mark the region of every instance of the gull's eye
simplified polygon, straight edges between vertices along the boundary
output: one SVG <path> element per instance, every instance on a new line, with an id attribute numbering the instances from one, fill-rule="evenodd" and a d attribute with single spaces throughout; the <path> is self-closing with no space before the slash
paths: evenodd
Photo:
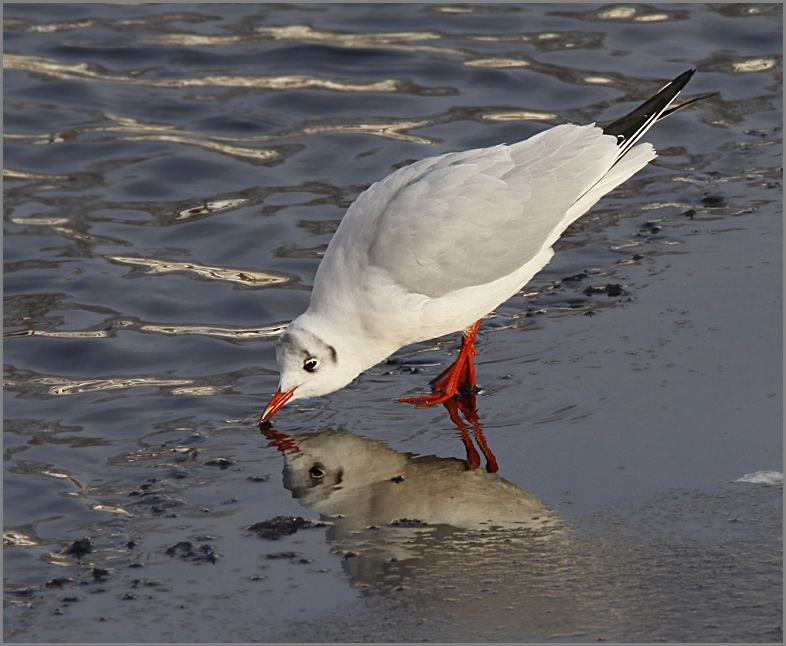
<path id="1" fill-rule="evenodd" d="M 312 373 L 316 370 L 319 364 L 318 360 L 314 358 L 310 358 L 305 361 L 303 365 L 303 369 L 307 372 Z"/>

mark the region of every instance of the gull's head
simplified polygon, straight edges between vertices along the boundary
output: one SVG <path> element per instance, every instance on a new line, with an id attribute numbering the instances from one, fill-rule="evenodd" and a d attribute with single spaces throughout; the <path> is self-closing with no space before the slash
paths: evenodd
<path id="1" fill-rule="evenodd" d="M 261 421 L 266 422 L 286 403 L 293 400 L 315 397 L 327 394 L 342 388 L 352 381 L 360 372 L 348 358 L 340 356 L 336 348 L 325 340 L 323 336 L 308 328 L 297 318 L 285 331 L 278 340 L 276 351 L 276 358 L 280 373 L 279 388 L 264 411 Z"/>

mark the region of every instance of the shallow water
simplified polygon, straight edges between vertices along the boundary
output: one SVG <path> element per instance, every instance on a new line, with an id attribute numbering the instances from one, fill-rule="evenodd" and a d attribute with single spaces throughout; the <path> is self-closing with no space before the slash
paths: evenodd
<path id="1" fill-rule="evenodd" d="M 782 641 L 781 486 L 732 482 L 753 471 L 782 471 L 782 5 L 17 5 L 4 5 L 5 637 L 7 641 L 593 641 Z M 565 232 L 552 262 L 521 292 L 484 321 L 479 339 L 477 415 L 500 468 L 498 475 L 454 470 L 466 456 L 459 429 L 444 408 L 413 409 L 396 398 L 420 393 L 458 350 L 455 336 L 403 349 L 338 393 L 284 408 L 266 438 L 255 421 L 277 384 L 274 353 L 276 334 L 306 307 L 317 263 L 346 208 L 362 189 L 403 164 L 436 154 L 521 139 L 562 122 L 609 122 L 690 66 L 698 69 L 685 94 L 722 93 L 659 124 L 648 136 L 660 157 Z M 247 527 L 281 516 L 319 517 L 320 503 L 300 495 L 293 475 L 282 478 L 285 442 L 323 442 L 351 495 L 342 522 L 264 539 Z M 503 490 L 480 526 L 474 510 L 445 521 L 443 496 L 466 486 L 465 501 Z M 394 523 L 347 512 L 362 503 L 435 524 Z M 505 524 L 517 514 L 549 515 L 554 511 L 555 532 Z M 373 466 L 331 439 L 336 435 L 373 448 Z M 415 494 L 401 496 L 393 476 L 417 467 Z"/>

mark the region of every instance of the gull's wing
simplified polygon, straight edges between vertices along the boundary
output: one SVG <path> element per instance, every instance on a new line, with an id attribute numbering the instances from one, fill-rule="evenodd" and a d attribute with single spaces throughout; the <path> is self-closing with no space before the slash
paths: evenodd
<path id="1" fill-rule="evenodd" d="M 317 274 L 311 304 L 321 300 L 323 277 L 346 285 L 369 272 L 384 272 L 389 281 L 411 292 L 437 298 L 463 288 L 487 284 L 511 274 L 531 262 L 545 262 L 542 250 L 552 245 L 569 224 L 586 212 L 598 199 L 637 172 L 656 156 L 651 144 L 635 144 L 654 123 L 692 103 L 715 95 L 709 93 L 677 106 L 671 105 L 696 70 L 688 70 L 667 84 L 638 108 L 602 129 L 594 126 L 560 125 L 516 144 L 442 155 L 403 168 L 370 187 L 351 205 L 331 242 Z"/>
<path id="2" fill-rule="evenodd" d="M 322 262 L 328 274 L 334 261 L 356 266 L 356 270 L 371 266 L 386 272 L 392 280 L 410 291 L 435 298 L 461 288 L 489 283 L 522 267 L 553 241 L 580 213 L 569 213 L 572 207 L 608 174 L 619 154 L 616 139 L 593 126 L 561 125 L 512 146 L 503 145 L 430 158 L 399 170 L 368 189 L 351 206 L 336 233 Z M 654 154 L 602 192 L 607 192 L 648 162 Z"/>

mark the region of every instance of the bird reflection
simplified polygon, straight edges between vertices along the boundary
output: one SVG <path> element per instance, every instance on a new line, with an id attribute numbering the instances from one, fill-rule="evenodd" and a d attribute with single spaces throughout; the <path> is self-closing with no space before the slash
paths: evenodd
<path id="1" fill-rule="evenodd" d="M 398 452 L 379 441 L 363 438 L 344 430 L 331 430 L 294 436 L 277 431 L 268 424 L 262 424 L 260 430 L 284 456 L 283 484 L 302 505 L 329 523 L 327 538 L 334 550 L 344 555 L 344 567 L 356 581 L 385 585 L 391 567 L 411 567 L 412 560 L 434 562 L 447 544 L 455 545 L 455 537 L 471 532 L 476 542 L 510 541 L 511 529 L 518 540 L 536 540 L 551 536 L 559 526 L 557 516 L 537 498 L 496 473 L 496 462 L 482 440 L 478 443 L 491 468 L 481 469 L 470 465 L 468 460 Z M 482 434 L 476 419 L 473 428 L 472 409 L 462 409 L 458 402 L 450 417 L 460 420 L 459 412 L 470 415 L 466 422 L 461 422 L 467 438 L 464 446 L 472 446 L 470 435 L 477 441 Z"/>
<path id="2" fill-rule="evenodd" d="M 486 460 L 486 470 L 491 473 L 496 473 L 499 469 L 497 461 L 487 442 L 480 422 L 476 404 L 476 394 L 472 391 L 468 392 L 464 391 L 443 403 L 452 421 L 465 448 L 467 468 L 472 470 L 480 468 L 481 462 L 480 455 L 473 443 L 473 439 L 477 444 Z M 297 447 L 289 435 L 275 431 L 270 421 L 264 421 L 259 423 L 261 432 L 271 440 L 271 446 L 275 446 L 281 451 L 293 450 L 297 452 Z"/>

